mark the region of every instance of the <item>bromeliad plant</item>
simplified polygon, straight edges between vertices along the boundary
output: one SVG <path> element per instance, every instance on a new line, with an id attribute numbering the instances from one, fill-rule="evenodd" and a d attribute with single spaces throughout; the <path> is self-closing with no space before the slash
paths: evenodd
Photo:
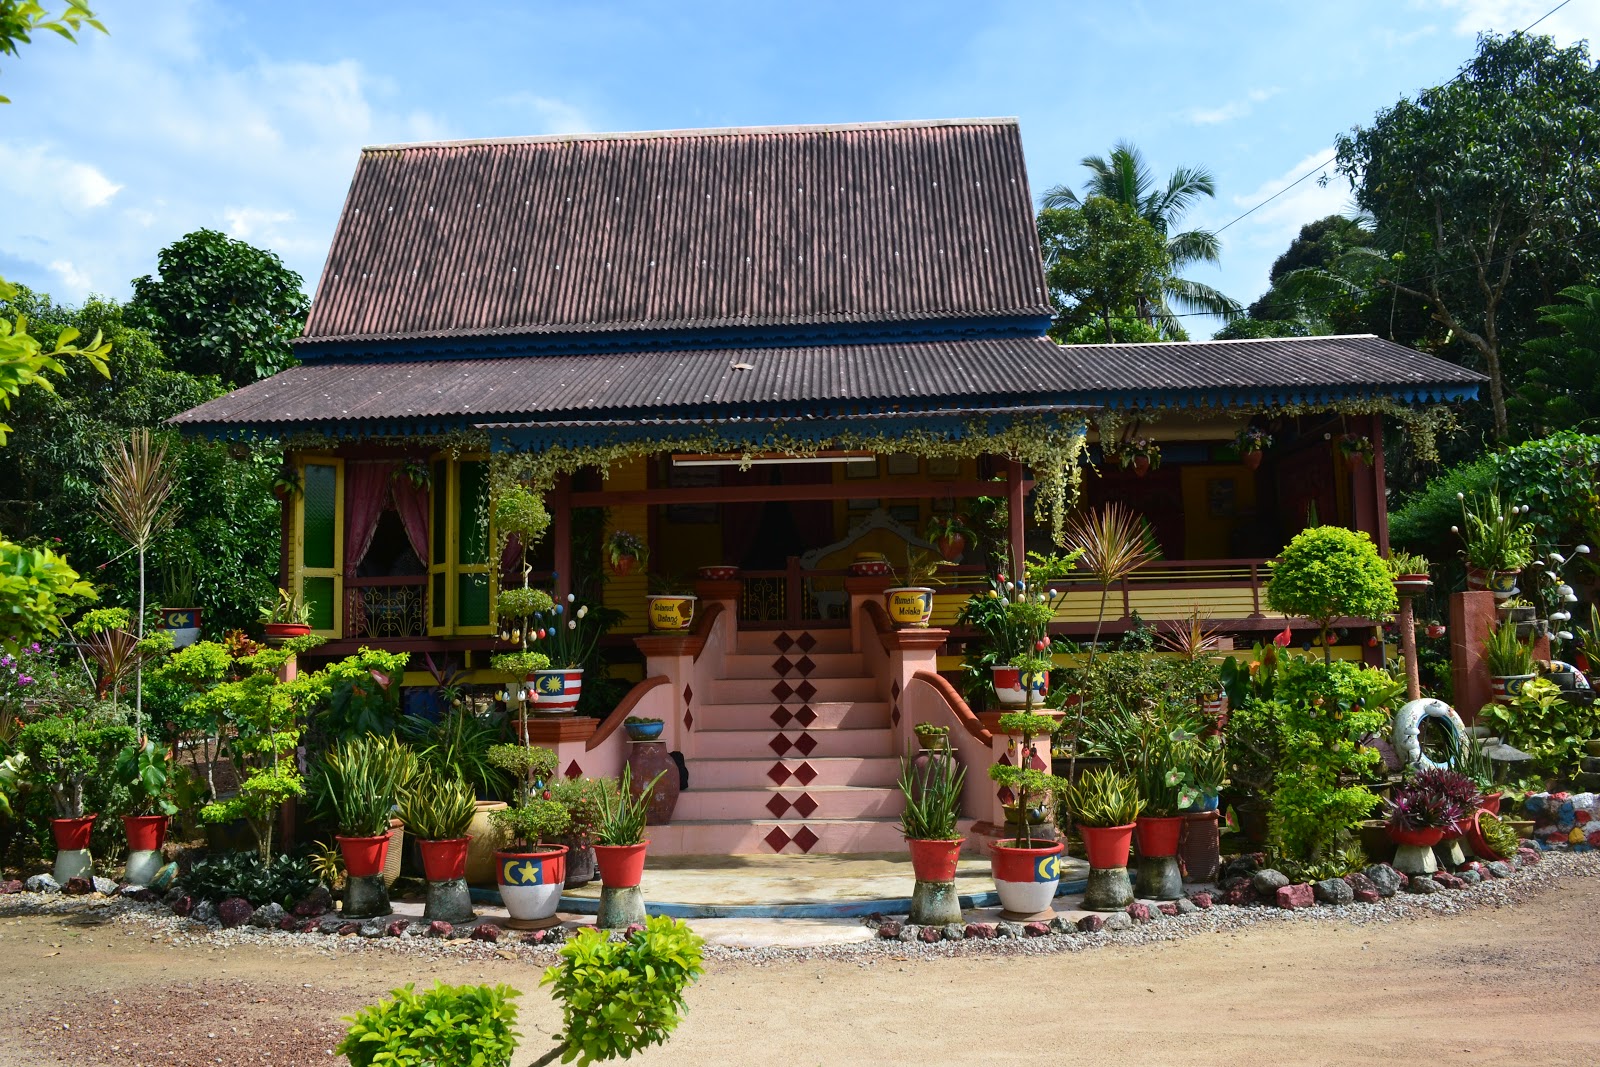
<path id="1" fill-rule="evenodd" d="M 993 763 L 988 770 L 989 778 L 1000 786 L 1011 790 L 1016 799 L 1019 838 L 1009 843 L 1011 847 L 1030 849 L 1034 847 L 1030 814 L 1033 799 L 1054 795 L 1061 788 L 1062 779 L 1032 766 L 1033 740 L 1040 736 L 1048 736 L 1056 724 L 1052 717 L 1023 712 L 1014 712 L 1001 715 L 999 726 L 1004 733 L 1020 735 L 1020 740 L 1012 750 L 1013 763 Z"/>
<path id="2" fill-rule="evenodd" d="M 946 737 L 932 757 L 919 769 L 916 765 L 916 752 L 911 749 L 901 758 L 898 784 L 905 801 L 900 827 L 902 834 L 910 840 L 959 840 L 962 836 L 959 825 L 965 769 L 957 764 Z"/>
<path id="3" fill-rule="evenodd" d="M 1459 833 L 1463 824 L 1480 806 L 1482 797 L 1474 783 L 1464 775 L 1452 770 L 1440 768 L 1424 771 L 1397 787 L 1388 805 L 1390 826 L 1401 831 L 1439 829 L 1448 834 Z"/>

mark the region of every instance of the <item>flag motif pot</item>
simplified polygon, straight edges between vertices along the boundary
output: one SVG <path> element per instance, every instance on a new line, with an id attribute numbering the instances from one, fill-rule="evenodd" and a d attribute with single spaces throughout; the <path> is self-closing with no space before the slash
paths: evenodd
<path id="1" fill-rule="evenodd" d="M 562 845 L 539 845 L 536 851 L 524 853 L 495 852 L 497 880 L 502 901 L 512 920 L 526 921 L 546 919 L 556 913 L 566 876 L 567 847 Z"/>
<path id="2" fill-rule="evenodd" d="M 997 843 L 992 846 L 992 873 L 1003 910 L 1014 915 L 1032 915 L 1049 909 L 1060 882 L 1061 858 L 1065 846 L 1055 842 L 1038 848 L 1018 848 Z"/>
<path id="3" fill-rule="evenodd" d="M 1017 667 L 997 666 L 992 668 L 992 681 L 998 702 L 1008 706 L 1025 706 L 1028 701 L 1028 690 L 1032 690 L 1033 702 L 1036 707 L 1043 707 L 1048 688 L 1049 677 L 1048 672 L 1040 673 L 1028 672 L 1024 675 Z"/>
<path id="4" fill-rule="evenodd" d="M 537 670 L 531 679 L 530 690 L 539 712 L 563 712 L 575 709 L 581 697 L 583 669 L 568 669 Z"/>

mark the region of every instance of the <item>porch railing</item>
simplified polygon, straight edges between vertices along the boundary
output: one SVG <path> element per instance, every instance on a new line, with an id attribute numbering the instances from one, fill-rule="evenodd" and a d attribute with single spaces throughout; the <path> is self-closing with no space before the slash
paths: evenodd
<path id="1" fill-rule="evenodd" d="M 427 632 L 427 575 L 345 579 L 344 637 L 354 639 L 368 639 L 423 637 Z"/>

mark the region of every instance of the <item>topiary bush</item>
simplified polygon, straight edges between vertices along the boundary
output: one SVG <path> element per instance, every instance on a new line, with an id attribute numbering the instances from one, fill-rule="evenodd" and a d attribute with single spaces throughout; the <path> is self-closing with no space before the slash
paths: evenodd
<path id="1" fill-rule="evenodd" d="M 1267 592 L 1268 607 L 1285 615 L 1310 619 L 1319 625 L 1327 660 L 1328 631 L 1334 618 L 1351 617 L 1382 621 L 1391 617 L 1399 605 L 1389 569 L 1367 534 L 1332 526 L 1320 526 L 1301 531 L 1283 551 L 1281 559 L 1272 563 Z"/>

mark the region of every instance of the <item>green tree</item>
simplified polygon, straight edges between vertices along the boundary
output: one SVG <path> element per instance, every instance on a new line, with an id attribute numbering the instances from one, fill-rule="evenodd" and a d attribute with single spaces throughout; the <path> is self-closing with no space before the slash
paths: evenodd
<path id="1" fill-rule="evenodd" d="M 1558 328 L 1556 336 L 1537 337 L 1526 342 L 1507 363 L 1513 379 L 1518 381 L 1514 394 L 1507 401 L 1508 415 L 1518 424 L 1538 437 L 1559 430 L 1593 426 L 1600 421 L 1600 288 L 1590 284 L 1567 287 L 1559 295 L 1565 302 L 1540 308 L 1540 323 Z"/>
<path id="2" fill-rule="evenodd" d="M 1318 624 L 1327 661 L 1329 631 L 1335 619 L 1347 617 L 1384 621 L 1397 610 L 1397 596 L 1387 565 L 1366 533 L 1332 526 L 1323 526 L 1306 529 L 1294 537 L 1272 565 L 1267 591 L 1268 607 L 1286 616 L 1308 618 Z"/>
<path id="3" fill-rule="evenodd" d="M 1103 197 L 1092 197 L 1079 208 L 1043 208 L 1037 221 L 1049 293 L 1059 312 L 1051 333 L 1066 335 L 1098 323 L 1105 342 L 1146 338 L 1119 336 L 1113 323 L 1134 320 L 1145 334 L 1152 330 L 1134 309 L 1160 292 L 1168 259 L 1162 241 L 1152 226 L 1124 205 Z"/>
<path id="4" fill-rule="evenodd" d="M 1503 352 L 1535 323 L 1518 309 L 1552 303 L 1554 289 L 1575 280 L 1594 250 L 1586 246 L 1600 228 L 1592 147 L 1600 141 L 1600 73 L 1590 61 L 1585 43 L 1559 49 L 1548 37 L 1483 35 L 1476 55 L 1453 80 L 1379 112 L 1371 125 L 1337 139 L 1337 167 L 1350 181 L 1360 207 L 1375 218 L 1380 245 L 1391 252 L 1393 267 L 1380 282 L 1424 302 L 1451 338 L 1461 340 L 1488 375 L 1494 435 L 1503 442 L 1509 434 Z"/>
<path id="5" fill-rule="evenodd" d="M 1210 286 L 1181 277 L 1181 273 L 1197 263 L 1220 263 L 1220 242 L 1214 232 L 1198 229 L 1175 232 L 1185 214 L 1202 197 L 1215 197 L 1215 179 L 1206 168 L 1177 167 L 1163 186 L 1159 185 L 1138 148 L 1127 142 L 1117 142 L 1109 157 L 1087 156 L 1080 162 L 1092 173 L 1083 198 L 1066 185 L 1053 186 L 1042 198 L 1043 210 L 1082 208 L 1092 198 L 1101 197 L 1117 202 L 1148 223 L 1165 244 L 1167 265 L 1159 288 L 1139 295 L 1135 308 L 1139 317 L 1172 339 L 1187 339 L 1172 305 L 1187 311 L 1230 317 L 1240 314 L 1240 304 Z"/>
<path id="6" fill-rule="evenodd" d="M 296 363 L 289 343 L 302 329 L 309 306 L 301 276 L 285 267 L 277 255 L 212 230 L 202 229 L 189 234 L 161 251 L 158 258 L 159 279 L 148 275 L 133 280 L 134 297 L 129 306 L 129 321 L 144 327 L 171 358 L 176 369 L 195 375 L 216 375 L 229 389 L 269 376 Z"/>

